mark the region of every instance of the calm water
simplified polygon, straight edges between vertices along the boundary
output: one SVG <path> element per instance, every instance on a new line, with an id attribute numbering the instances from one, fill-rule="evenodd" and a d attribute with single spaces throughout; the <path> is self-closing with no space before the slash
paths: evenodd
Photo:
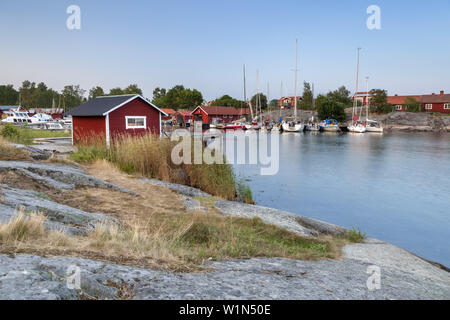
<path id="1" fill-rule="evenodd" d="M 359 228 L 370 236 L 392 243 L 423 257 L 450 266 L 450 135 L 418 134 L 341 134 L 308 134 L 289 133 L 280 135 L 280 170 L 276 176 L 260 176 L 258 166 L 244 165 L 236 165 L 235 169 L 240 176 L 247 179 L 257 204 L 281 209 L 326 221 L 349 228 Z"/>

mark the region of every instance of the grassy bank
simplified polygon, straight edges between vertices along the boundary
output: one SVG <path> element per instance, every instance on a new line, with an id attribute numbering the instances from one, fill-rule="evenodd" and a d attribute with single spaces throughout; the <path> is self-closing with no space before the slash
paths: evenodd
<path id="1" fill-rule="evenodd" d="M 71 159 L 80 163 L 91 163 L 97 160 L 107 160 L 114 164 L 124 172 L 175 183 L 187 185 L 200 189 L 210 194 L 230 200 L 239 200 L 248 203 L 253 203 L 252 195 L 250 189 L 234 175 L 232 166 L 228 164 L 185 164 L 175 165 L 171 159 L 172 150 L 176 143 L 166 139 L 161 139 L 152 135 L 148 135 L 140 137 L 121 136 L 114 141 L 109 149 L 101 139 L 89 139 L 89 143 L 80 144 L 77 152 L 71 155 Z"/>
<path id="2" fill-rule="evenodd" d="M 0 125 L 0 136 L 1 136 L 11 142 L 16 143 L 27 145 L 33 144 L 33 140 L 39 138 L 47 138 L 68 137 L 72 136 L 70 132 L 61 131 L 39 130 L 35 130 L 28 127 L 18 127 L 11 124 L 4 125 Z"/>
<path id="3" fill-rule="evenodd" d="M 30 157 L 23 151 L 13 146 L 5 139 L 1 136 L 0 137 L 0 160 L 30 160 Z"/>

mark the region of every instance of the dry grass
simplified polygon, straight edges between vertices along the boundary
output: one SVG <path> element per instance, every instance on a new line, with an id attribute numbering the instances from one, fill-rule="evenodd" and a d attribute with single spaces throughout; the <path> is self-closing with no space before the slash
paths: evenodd
<path id="1" fill-rule="evenodd" d="M 208 214 L 196 212 L 186 212 L 179 196 L 165 187 L 155 186 L 140 181 L 120 171 L 107 161 L 99 161 L 85 167 L 89 174 L 134 191 L 141 196 L 136 196 L 112 190 L 91 188 L 72 190 L 68 193 L 39 186 L 16 173 L 0 174 L 0 182 L 11 185 L 20 184 L 20 188 L 35 190 L 56 201 L 90 212 L 102 212 L 116 218 L 121 222 L 121 226 L 100 224 L 86 237 L 70 237 L 59 232 L 47 232 L 43 230 L 44 217 L 40 215 L 27 215 L 22 212 L 8 224 L 0 226 L 0 253 L 27 253 L 48 256 L 74 256 L 134 266 L 180 271 L 200 271 L 199 265 L 208 260 L 255 257 L 282 257 L 311 260 L 339 258 L 342 247 L 348 240 L 329 237 L 306 238 L 272 225 L 268 225 L 259 219 L 249 219 L 221 216 L 212 206 L 212 202 L 207 199 L 199 199 L 208 209 Z"/>
<path id="2" fill-rule="evenodd" d="M 172 161 L 171 156 L 173 147 L 177 144 L 167 139 L 162 139 L 149 133 L 148 135 L 132 137 L 128 136 L 121 136 L 114 139 L 110 148 L 106 147 L 103 140 L 89 137 L 87 142 L 78 146 L 78 152 L 72 155 L 72 160 L 82 163 L 91 163 L 100 159 L 105 159 L 115 164 L 118 168 L 127 173 L 137 174 L 146 177 L 154 178 L 165 181 L 183 184 L 198 188 L 208 193 L 230 200 L 235 200 L 237 197 L 246 202 L 253 203 L 250 190 L 248 188 L 242 187 L 235 177 L 231 166 L 227 164 L 203 164 L 193 165 L 187 164 L 175 165 Z M 240 191 L 245 191 L 245 195 L 240 198 Z"/>
<path id="3" fill-rule="evenodd" d="M 24 151 L 13 146 L 8 143 L 4 138 L 0 136 L 0 160 L 29 160 L 31 159 Z"/>

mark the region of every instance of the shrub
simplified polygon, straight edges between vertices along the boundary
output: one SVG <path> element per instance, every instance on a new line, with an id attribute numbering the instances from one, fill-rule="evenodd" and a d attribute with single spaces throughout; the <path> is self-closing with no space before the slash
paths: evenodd
<path id="1" fill-rule="evenodd" d="M 9 140 L 14 141 L 19 141 L 20 139 L 20 132 L 18 128 L 11 124 L 6 124 L 2 129 L 0 132 L 0 135 Z"/>

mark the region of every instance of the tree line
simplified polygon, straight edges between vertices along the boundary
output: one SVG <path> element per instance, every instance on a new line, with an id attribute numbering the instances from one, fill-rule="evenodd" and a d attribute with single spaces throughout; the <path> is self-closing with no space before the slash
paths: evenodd
<path id="1" fill-rule="evenodd" d="M 89 100 L 99 96 L 107 96 L 129 94 L 136 94 L 143 95 L 142 89 L 136 84 L 131 84 L 124 88 L 116 87 L 106 91 L 100 86 L 93 87 L 88 92 L 77 85 L 67 85 L 59 92 L 50 88 L 43 82 L 37 83 L 26 80 L 17 91 L 12 85 L 0 85 L 0 105 L 20 105 L 26 109 L 35 108 L 62 108 L 67 111 Z M 186 88 L 182 85 L 177 85 L 169 89 L 158 87 L 154 89 L 151 102 L 160 108 L 185 109 L 192 109 L 204 102 L 202 93 L 196 89 Z M 344 85 L 326 94 L 319 94 L 315 99 L 315 107 L 321 119 L 332 118 L 339 120 L 345 120 L 345 109 L 353 106 L 350 92 Z M 387 91 L 380 89 L 371 90 L 371 112 L 384 113 L 392 112 L 395 107 L 387 102 Z M 210 102 L 212 106 L 227 106 L 240 108 L 249 106 L 245 101 L 233 98 L 229 95 L 224 95 Z M 266 95 L 257 92 L 250 100 L 253 109 L 259 101 L 262 110 L 278 107 L 278 100 L 274 99 L 269 102 Z M 304 81 L 304 87 L 302 99 L 299 103 L 299 109 L 312 110 L 313 94 L 310 83 Z M 408 98 L 405 102 L 410 112 L 420 111 L 420 103 L 413 98 Z"/>

